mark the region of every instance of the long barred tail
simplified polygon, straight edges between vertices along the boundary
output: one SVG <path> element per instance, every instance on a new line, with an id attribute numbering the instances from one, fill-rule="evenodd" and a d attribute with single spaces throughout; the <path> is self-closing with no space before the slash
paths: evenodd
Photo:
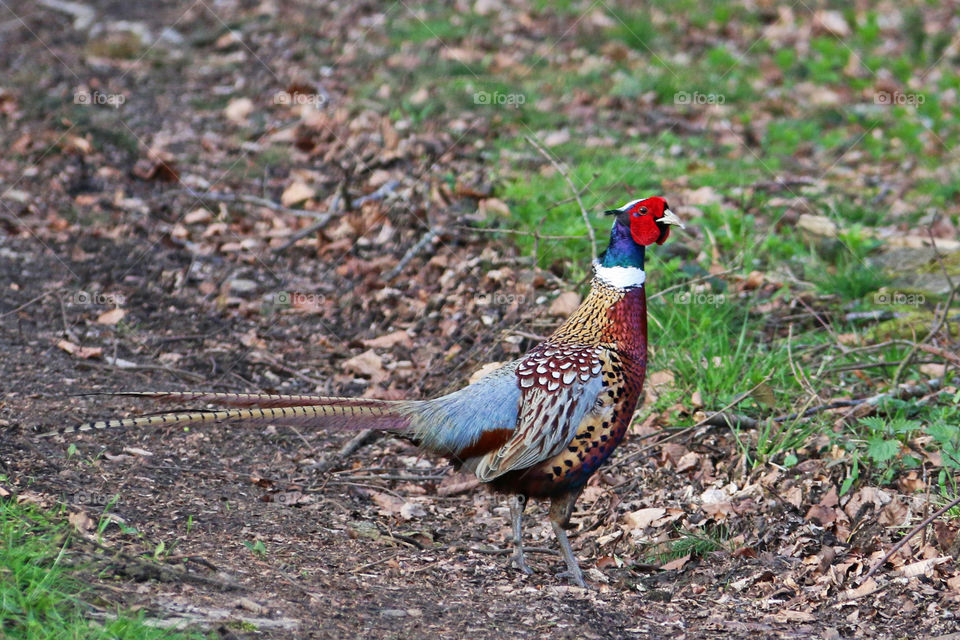
<path id="1" fill-rule="evenodd" d="M 252 393 L 183 392 L 148 391 L 146 392 L 115 392 L 102 395 L 145 398 L 162 402 L 177 402 L 184 403 L 193 402 L 235 407 L 244 407 L 269 408 L 331 405 L 348 406 L 382 406 L 389 403 L 398 403 L 394 401 L 387 401 L 374 399 L 309 395 L 295 395 Z"/>
<path id="2" fill-rule="evenodd" d="M 119 394 L 175 401 L 199 401 L 252 408 L 173 412 L 145 417 L 92 422 L 40 434 L 41 438 L 103 429 L 160 426 L 183 426 L 199 424 L 228 422 L 250 424 L 268 423 L 283 426 L 316 427 L 338 429 L 369 429 L 402 431 L 407 429 L 420 403 L 416 401 L 399 401 L 311 396 L 288 396 L 264 394 L 217 394 L 145 392 Z M 296 405 L 292 404 L 296 398 L 301 398 Z"/>

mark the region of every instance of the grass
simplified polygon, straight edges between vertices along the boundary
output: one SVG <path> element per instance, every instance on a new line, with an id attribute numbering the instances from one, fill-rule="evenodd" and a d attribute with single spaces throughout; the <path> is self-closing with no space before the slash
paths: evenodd
<path id="1" fill-rule="evenodd" d="M 842 230 L 834 241 L 814 242 L 789 225 L 776 230 L 759 229 L 756 217 L 720 203 L 701 206 L 703 217 L 695 222 L 709 241 L 699 261 L 671 254 L 669 244 L 649 252 L 648 280 L 651 293 L 676 286 L 681 288 L 650 303 L 651 331 L 658 349 L 650 366 L 674 373 L 677 388 L 659 399 L 658 409 L 670 408 L 698 391 L 706 407 L 720 408 L 736 402 L 737 410 L 759 418 L 788 414 L 805 409 L 809 394 L 801 380 L 822 381 L 821 392 L 866 396 L 890 380 L 894 367 L 876 369 L 874 384 L 867 384 L 848 371 L 824 377 L 826 365 L 840 367 L 858 360 L 837 352 L 836 339 L 818 321 L 795 327 L 791 335 L 770 335 L 768 314 L 761 306 L 798 307 L 797 298 L 814 296 L 822 314 L 842 315 L 845 310 L 887 310 L 881 302 L 891 282 L 890 275 L 869 262 L 882 245 L 868 234 L 873 215 L 860 207 L 843 204 L 823 210 Z M 710 158 L 708 173 L 684 167 L 685 159 L 655 156 L 648 141 L 626 140 L 618 149 L 591 149 L 572 142 L 552 150 L 568 165 L 574 184 L 591 184 L 583 199 L 589 211 L 601 210 L 644 193 L 657 192 L 666 176 L 686 174 L 691 188 L 708 187 L 727 194 L 764 178 L 765 170 L 755 159 Z M 557 172 L 531 172 L 523 142 L 512 140 L 501 142 L 501 157 L 509 160 L 501 193 L 512 209 L 509 220 L 490 219 L 489 226 L 505 225 L 529 231 L 516 242 L 543 267 L 563 271 L 570 282 L 580 281 L 588 274 L 589 252 L 581 218 L 572 203 L 553 209 L 552 204 L 568 199 L 570 190 Z M 792 467 L 807 440 L 824 431 L 849 457 L 846 490 L 863 482 L 892 483 L 899 471 L 913 469 L 917 463 L 880 436 L 873 422 L 856 424 L 851 433 L 837 433 L 827 424 L 813 421 L 789 421 L 764 425 L 757 433 L 734 433 L 749 467 L 771 463 Z M 798 283 L 782 285 L 775 294 L 730 290 L 722 278 L 713 278 L 694 286 L 682 286 L 688 279 L 706 274 L 714 266 L 742 265 L 740 279 L 750 271 L 793 273 Z M 939 442 L 960 438 L 960 431 L 936 402 L 930 407 L 914 405 L 912 436 L 937 436 Z M 897 361 L 907 353 L 903 346 L 892 345 L 868 357 L 868 362 Z M 769 389 L 767 404 L 750 398 L 737 401 L 744 392 L 760 384 Z M 702 143 L 663 133 L 660 149 L 673 144 L 698 145 Z M 592 220 L 602 247 L 610 222 L 597 217 Z M 869 338 L 860 327 L 840 322 L 834 330 Z M 575 237 L 568 239 L 536 241 L 534 234 Z M 690 417 L 675 416 L 674 426 L 688 426 Z M 929 326 L 930 313 L 920 313 L 924 326 Z M 753 207 L 760 212 L 768 209 L 762 200 Z M 896 328 L 909 318 L 891 321 Z M 895 420 L 893 413 L 878 419 Z M 922 377 L 912 368 L 913 380 Z M 770 206 L 774 219 L 780 212 Z"/>
<path id="2" fill-rule="evenodd" d="M 109 619 L 94 621 L 89 614 L 92 606 L 84 602 L 84 597 L 94 598 L 91 589 L 83 585 L 82 567 L 78 567 L 70 552 L 70 532 L 67 525 L 56 514 L 49 514 L 26 504 L 18 504 L 10 500 L 0 500 L 0 637 L 22 640 L 38 640 L 65 638 L 116 640 L 122 639 L 148 640 L 153 638 L 174 640 L 204 637 L 196 634 L 175 633 L 146 625 L 142 615 L 132 615 L 119 611 L 103 611 L 102 603 L 96 608 Z"/>
<path id="3" fill-rule="evenodd" d="M 820 402 L 810 399 L 813 386 L 824 397 L 866 397 L 890 385 L 896 366 L 869 366 L 869 378 L 843 367 L 857 363 L 877 365 L 902 359 L 908 350 L 898 343 L 860 354 L 838 345 L 838 334 L 852 336 L 854 346 L 885 341 L 879 330 L 910 339 L 909 317 L 870 327 L 843 321 L 848 311 L 892 310 L 884 301 L 893 286 L 891 274 L 871 262 L 882 248 L 871 229 L 890 224 L 889 212 L 870 204 L 885 195 L 879 184 L 850 190 L 843 168 L 854 154 L 877 166 L 899 166 L 906 161 L 936 172 L 960 137 L 960 105 L 938 99 L 937 92 L 960 89 L 960 76 L 948 65 L 941 65 L 935 78 L 925 72 L 944 50 L 942 39 L 925 34 L 919 9 L 906 9 L 905 49 L 891 51 L 876 12 L 845 13 L 852 34 L 844 39 L 826 33 L 812 36 L 805 56 L 763 38 L 764 25 L 735 8 L 691 1 L 684 4 L 687 20 L 700 27 L 735 17 L 756 33 L 747 51 L 723 43 L 707 45 L 677 64 L 675 42 L 684 29 L 671 18 L 658 22 L 651 17 L 665 9 L 656 2 L 642 10 L 609 4 L 607 38 L 579 37 L 576 44 L 597 55 L 589 71 L 555 65 L 540 57 L 521 78 L 502 80 L 496 91 L 531 91 L 534 98 L 509 113 L 496 114 L 501 125 L 488 153 L 499 170 L 499 196 L 510 205 L 509 217 L 487 219 L 485 226 L 526 231 L 514 239 L 523 254 L 574 283 L 588 276 L 590 251 L 581 216 L 572 202 L 566 182 L 522 139 L 542 129 L 566 127 L 576 134 L 550 149 L 567 167 L 590 212 L 601 211 L 644 194 L 668 191 L 680 180 L 685 191 L 707 188 L 716 194 L 715 202 L 698 205 L 699 256 L 684 255 L 669 243 L 648 253 L 649 292 L 680 286 L 649 306 L 656 353 L 650 367 L 674 373 L 675 389 L 661 396 L 654 410 L 667 410 L 698 392 L 707 408 L 735 405 L 736 411 L 760 418 L 790 414 Z M 949 496 L 960 435 L 955 405 L 942 398 L 923 404 L 913 401 L 884 403 L 874 417 L 837 430 L 829 420 L 764 422 L 757 431 L 733 433 L 750 469 L 769 464 L 791 467 L 804 457 L 821 455 L 809 443 L 825 434 L 842 461 L 845 493 L 866 482 L 888 484 L 938 451 L 944 451 L 942 492 Z M 600 99 L 611 94 L 626 102 L 654 99 L 652 107 L 694 114 L 714 100 L 732 108 L 725 115 L 748 126 L 760 106 L 767 121 L 754 144 L 663 128 L 632 135 L 619 123 L 596 120 L 578 123 L 537 114 L 536 99 L 563 101 L 574 91 Z M 916 225 L 925 207 L 955 210 L 960 183 L 929 178 L 922 171 L 905 197 L 917 210 L 900 214 L 905 223 Z M 802 195 L 817 214 L 830 218 L 841 232 L 833 239 L 815 238 L 792 225 L 773 224 L 789 212 L 784 200 Z M 813 162 L 820 174 L 812 188 L 794 187 L 782 193 L 753 192 L 747 203 L 744 189 Z M 873 76 L 878 69 L 887 69 L 907 88 L 886 103 L 874 96 Z M 893 309 L 929 326 L 935 301 L 928 296 L 924 307 Z M 738 283 L 755 270 L 777 285 L 744 291 Z M 737 265 L 732 277 L 685 285 L 689 279 Z M 601 44 L 616 41 L 637 54 L 604 58 Z M 591 221 L 602 249 L 610 222 L 596 215 Z M 679 95 L 704 97 L 706 104 L 677 103 Z M 584 143 L 588 135 L 613 140 L 609 146 Z M 914 366 L 907 368 L 905 381 L 925 379 Z M 672 426 L 689 426 L 691 416 L 673 415 Z M 829 93 L 863 97 L 836 103 Z M 777 325 L 777 315 L 808 317 Z M 754 386 L 764 393 L 739 398 Z M 817 317 L 830 317 L 829 332 Z M 411 77 L 411 87 L 427 79 Z M 470 17 L 456 28 L 468 29 Z"/>
<path id="4" fill-rule="evenodd" d="M 701 530 L 677 530 L 678 537 L 656 547 L 644 561 L 659 566 L 688 555 L 692 557 L 701 557 L 711 553 L 724 550 L 727 546 L 731 534 L 725 525 L 710 525 Z"/>

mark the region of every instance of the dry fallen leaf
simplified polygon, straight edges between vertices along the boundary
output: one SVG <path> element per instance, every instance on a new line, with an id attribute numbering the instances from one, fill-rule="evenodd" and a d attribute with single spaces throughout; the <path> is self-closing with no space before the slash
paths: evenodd
<path id="1" fill-rule="evenodd" d="M 917 577 L 922 575 L 931 576 L 933 568 L 939 565 L 953 560 L 952 556 L 942 556 L 930 558 L 909 564 L 892 572 L 893 575 L 901 576 L 909 578 Z"/>
<path id="2" fill-rule="evenodd" d="M 255 106 L 252 100 L 245 97 L 232 99 L 224 110 L 224 116 L 233 123 L 238 125 L 242 125 L 246 124 L 247 117 L 253 112 Z"/>
<path id="3" fill-rule="evenodd" d="M 573 291 L 562 292 L 556 299 L 554 299 L 549 308 L 548 313 L 553 316 L 559 316 L 565 318 L 574 312 L 579 306 L 581 302 L 580 295 Z"/>
<path id="4" fill-rule="evenodd" d="M 685 564 L 691 559 L 691 554 L 686 554 L 685 556 L 676 559 L 666 563 L 659 568 L 665 571 L 678 570 L 682 569 Z"/>
<path id="5" fill-rule="evenodd" d="M 97 323 L 107 325 L 114 325 L 124 318 L 127 312 L 123 309 L 118 307 L 107 311 L 99 315 L 96 320 Z"/>
<path id="6" fill-rule="evenodd" d="M 491 362 L 484 365 L 479 369 L 472 373 L 468 380 L 468 384 L 472 384 L 477 381 L 496 370 L 502 367 L 505 363 L 501 362 Z"/>
<path id="7" fill-rule="evenodd" d="M 497 216 L 510 217 L 510 210 L 508 205 L 502 200 L 495 198 L 487 198 L 479 201 L 478 206 L 478 215 L 486 217 L 493 217 Z"/>
<path id="8" fill-rule="evenodd" d="M 855 600 L 869 595 L 877 591 L 879 587 L 875 579 L 870 578 L 858 587 L 847 590 L 838 594 L 838 601 L 842 602 L 846 601 Z"/>
<path id="9" fill-rule="evenodd" d="M 374 492 L 371 496 L 372 501 L 380 507 L 379 512 L 381 515 L 390 516 L 399 514 L 404 506 L 405 501 L 398 497 L 388 494 L 380 492 Z"/>
<path id="10" fill-rule="evenodd" d="M 81 511 L 69 514 L 68 521 L 79 533 L 84 533 L 93 529 L 96 525 L 95 521 L 84 511 Z"/>
<path id="11" fill-rule="evenodd" d="M 391 348 L 399 344 L 400 345 L 410 349 L 413 349 L 413 342 L 405 330 L 398 330 L 391 333 L 387 334 L 371 339 L 363 340 L 364 346 L 371 348 Z"/>
<path id="12" fill-rule="evenodd" d="M 645 529 L 653 522 L 663 517 L 666 513 L 666 509 L 662 508 L 645 508 L 625 514 L 623 518 L 624 523 L 631 529 Z"/>
<path id="13" fill-rule="evenodd" d="M 389 374 L 384 368 L 382 358 L 371 349 L 349 359 L 343 363 L 343 370 L 352 373 L 369 378 L 376 383 L 382 382 L 389 378 Z"/>
<path id="14" fill-rule="evenodd" d="M 400 510 L 400 516 L 405 520 L 424 517 L 428 514 L 423 505 L 417 502 L 407 501 L 402 506 Z"/>
<path id="15" fill-rule="evenodd" d="M 316 191 L 301 180 L 297 180 L 289 185 L 283 192 L 281 196 L 281 204 L 286 207 L 291 207 L 296 204 L 298 204 L 316 196 Z"/>
<path id="16" fill-rule="evenodd" d="M 72 355 L 74 355 L 82 359 L 98 358 L 102 356 L 102 347 L 82 347 L 64 339 L 57 342 L 57 347 Z"/>

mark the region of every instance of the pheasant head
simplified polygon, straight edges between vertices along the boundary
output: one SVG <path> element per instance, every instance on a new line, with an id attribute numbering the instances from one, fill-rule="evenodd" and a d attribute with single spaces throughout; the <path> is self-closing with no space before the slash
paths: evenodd
<path id="1" fill-rule="evenodd" d="M 624 205 L 618 209 L 608 210 L 606 214 L 616 216 L 616 224 L 629 229 L 631 237 L 636 244 L 643 246 L 647 246 L 654 243 L 663 244 L 669 235 L 671 225 L 684 226 L 676 215 L 670 210 L 667 202 L 663 197 L 656 196 L 648 198 L 635 200 Z"/>
<path id="2" fill-rule="evenodd" d="M 598 266 L 610 268 L 619 267 L 643 270 L 644 248 L 655 243 L 662 244 L 668 238 L 671 226 L 684 227 L 680 220 L 669 208 L 667 201 L 661 197 L 655 196 L 649 198 L 634 200 L 617 209 L 608 210 L 604 213 L 615 217 L 608 248 L 600 257 Z"/>

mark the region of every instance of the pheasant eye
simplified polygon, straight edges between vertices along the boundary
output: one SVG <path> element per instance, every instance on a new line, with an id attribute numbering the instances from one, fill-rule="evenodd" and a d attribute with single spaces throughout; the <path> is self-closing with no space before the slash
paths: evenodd
<path id="1" fill-rule="evenodd" d="M 646 214 L 648 211 L 647 207 L 641 207 L 640 209 L 640 213 L 642 214 Z"/>

